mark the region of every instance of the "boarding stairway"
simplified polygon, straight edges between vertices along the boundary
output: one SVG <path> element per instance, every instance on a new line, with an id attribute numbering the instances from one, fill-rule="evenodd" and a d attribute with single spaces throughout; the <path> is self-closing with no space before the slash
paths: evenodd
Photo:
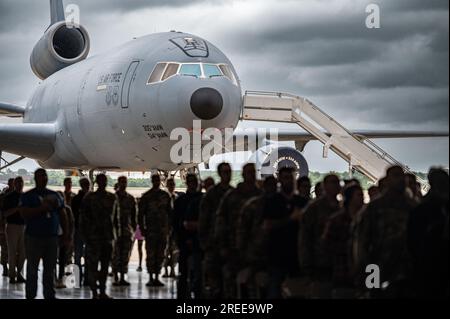
<path id="1" fill-rule="evenodd" d="M 401 166 L 405 172 L 414 174 L 409 168 L 398 161 L 372 141 L 366 138 L 355 135 L 311 102 L 305 98 L 289 94 L 283 93 L 256 91 L 247 91 L 244 96 L 242 120 L 265 121 L 275 122 L 296 123 L 306 131 L 323 143 L 323 157 L 327 158 L 330 149 L 350 164 L 350 171 L 356 170 L 367 176 L 371 181 L 376 182 L 384 176 L 388 167 L 395 165 Z M 429 183 L 416 175 L 417 179 L 421 184 L 424 192 L 429 191 Z"/>

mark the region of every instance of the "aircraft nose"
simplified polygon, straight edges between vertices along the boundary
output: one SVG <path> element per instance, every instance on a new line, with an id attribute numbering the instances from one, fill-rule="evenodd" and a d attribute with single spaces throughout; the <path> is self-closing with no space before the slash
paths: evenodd
<path id="1" fill-rule="evenodd" d="M 199 118 L 202 120 L 211 120 L 217 117 L 221 112 L 224 104 L 222 95 L 216 90 L 212 88 L 200 88 L 193 93 L 190 103 L 192 112 Z"/>

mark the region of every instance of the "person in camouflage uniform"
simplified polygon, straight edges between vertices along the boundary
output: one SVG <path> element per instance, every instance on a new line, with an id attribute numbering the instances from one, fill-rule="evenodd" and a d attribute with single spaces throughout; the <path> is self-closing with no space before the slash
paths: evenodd
<path id="1" fill-rule="evenodd" d="M 182 193 L 176 192 L 175 189 L 176 185 L 174 179 L 170 177 L 166 183 L 167 190 L 171 199 L 171 208 L 172 208 L 168 217 L 169 225 L 169 230 L 167 238 L 167 244 L 164 253 L 164 260 L 163 265 L 165 272 L 163 276 L 165 278 L 171 277 L 171 278 L 175 277 L 175 267 L 178 262 L 179 254 L 179 250 L 177 246 L 174 234 L 173 224 L 174 214 L 174 204 L 176 200 Z M 170 266 L 170 274 L 168 269 Z"/>
<path id="2" fill-rule="evenodd" d="M 224 293 L 224 297 L 230 299 L 236 298 L 237 294 L 237 284 L 236 277 L 241 266 L 241 262 L 237 246 L 237 232 L 241 209 L 246 201 L 261 194 L 261 190 L 256 185 L 256 170 L 254 164 L 250 163 L 244 166 L 242 174 L 243 178 L 243 182 L 238 185 L 236 189 L 231 190 L 226 193 L 217 211 L 215 231 L 215 236 L 218 246 L 218 250 L 224 263 L 222 270 L 223 274 Z"/>
<path id="3" fill-rule="evenodd" d="M 114 224 L 117 223 L 117 216 L 114 215 L 117 211 L 114 206 L 116 205 L 116 196 L 112 193 L 106 191 L 107 181 L 107 177 L 103 174 L 99 174 L 96 178 L 96 182 L 98 186 L 97 191 L 88 193 L 83 199 L 79 217 L 80 227 L 80 234 L 83 240 L 86 244 L 86 250 L 87 268 L 89 275 L 89 283 L 94 299 L 111 299 L 106 293 L 106 282 L 113 249 L 113 244 L 115 237 Z M 97 270 L 99 262 L 101 266 L 101 271 Z M 99 287 L 100 295 L 98 292 Z M 97 286 L 97 280 L 99 285 Z"/>
<path id="4" fill-rule="evenodd" d="M 260 272 L 266 272 L 268 259 L 267 252 L 267 238 L 263 226 L 264 219 L 263 210 L 264 206 L 277 191 L 277 181 L 275 177 L 269 176 L 264 180 L 263 187 L 264 193 L 247 201 L 242 208 L 237 233 L 237 246 L 242 262 L 242 267 L 248 269 L 248 276 L 247 285 L 248 297 L 255 298 L 261 295 L 261 291 L 257 292 L 260 285 L 256 282 L 256 275 Z"/>
<path id="5" fill-rule="evenodd" d="M 389 283 L 387 289 L 377 289 L 371 290 L 371 297 L 392 298 L 406 298 L 410 292 L 409 282 L 412 270 L 412 258 L 408 249 L 408 224 L 411 213 L 417 204 L 406 192 L 406 181 L 403 169 L 397 165 L 388 169 L 387 174 L 387 190 L 373 201 L 361 212 L 360 221 L 356 229 L 355 247 L 358 276 L 358 289 L 365 290 L 365 278 L 369 275 L 365 273 L 367 265 L 376 264 L 380 270 L 382 283 Z"/>
<path id="6" fill-rule="evenodd" d="M 364 203 L 364 195 L 363 190 L 360 185 L 354 183 L 346 186 L 343 191 L 343 208 L 338 212 L 330 217 L 324 232 L 323 238 L 332 262 L 332 271 L 333 299 L 351 299 L 355 297 L 354 292 L 354 263 L 352 251 L 354 235 L 354 228 L 359 213 L 363 207 Z"/>
<path id="7" fill-rule="evenodd" d="M 7 277 L 8 275 L 8 250 L 6 234 L 6 221 L 3 215 L 3 202 L 6 196 L 14 191 L 14 179 L 8 179 L 8 186 L 0 195 L 0 247 L 1 253 L 0 258 L 0 262 L 3 268 L 3 272 L 2 276 Z"/>
<path id="8" fill-rule="evenodd" d="M 152 175 L 152 189 L 144 194 L 139 202 L 139 207 L 138 222 L 141 228 L 141 232 L 145 236 L 146 240 L 147 266 L 150 277 L 149 282 L 145 285 L 155 287 L 165 286 L 159 279 L 159 276 L 164 258 L 164 250 L 167 243 L 168 227 L 168 217 L 172 208 L 170 197 L 168 193 L 160 189 L 161 181 L 159 175 Z"/>
<path id="9" fill-rule="evenodd" d="M 126 192 L 128 180 L 125 176 L 118 177 L 118 189 L 116 193 L 117 199 L 117 203 L 115 206 L 115 216 L 117 216 L 117 223 L 114 225 L 117 236 L 115 243 L 113 255 L 113 273 L 118 275 L 114 283 L 115 286 L 128 286 L 131 284 L 125 280 L 125 275 L 128 271 L 128 265 L 131 254 L 133 241 L 133 237 L 137 227 L 137 223 L 136 202 L 133 196 Z"/>
<path id="10" fill-rule="evenodd" d="M 305 212 L 300 223 L 299 234 L 298 255 L 301 272 L 310 278 L 312 283 L 311 292 L 313 298 L 331 298 L 332 263 L 322 237 L 329 218 L 337 212 L 340 208 L 340 203 L 336 196 L 341 192 L 340 179 L 335 175 L 327 175 L 323 182 L 323 192 L 322 196 L 313 201 L 305 208 Z"/>
<path id="11" fill-rule="evenodd" d="M 198 234 L 201 247 L 204 251 L 203 270 L 203 281 L 205 289 L 204 296 L 215 299 L 222 297 L 222 281 L 221 262 L 214 236 L 217 210 L 221 200 L 226 193 L 233 188 L 230 184 L 232 173 L 231 166 L 227 163 L 221 163 L 218 167 L 218 174 L 220 178 L 220 183 L 208 190 L 200 203 Z"/>
<path id="12" fill-rule="evenodd" d="M 410 252 L 413 257 L 414 273 L 414 282 L 415 298 L 434 299 L 448 299 L 450 291 L 449 270 L 449 190 L 449 175 L 447 171 L 439 168 L 433 168 L 429 171 L 428 178 L 431 188 L 420 204 L 415 208 L 410 217 L 408 230 L 409 246 Z"/>

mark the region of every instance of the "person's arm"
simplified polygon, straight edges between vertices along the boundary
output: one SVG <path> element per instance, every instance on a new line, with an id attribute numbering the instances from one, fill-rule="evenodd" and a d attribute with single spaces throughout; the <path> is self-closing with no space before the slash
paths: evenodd
<path id="1" fill-rule="evenodd" d="M 215 230 L 215 234 L 214 239 L 217 244 L 222 257 L 226 257 L 228 253 L 228 247 L 227 238 L 228 234 L 227 221 L 227 215 L 229 211 L 228 205 L 229 199 L 228 201 L 229 193 L 222 199 L 216 214 L 216 223 L 214 228 Z"/>
<path id="2" fill-rule="evenodd" d="M 63 236 L 63 243 L 65 247 L 70 247 L 71 243 L 71 232 L 69 224 L 70 224 L 68 215 L 67 211 L 65 207 L 61 207 L 58 209 L 58 213 L 60 217 L 60 223 L 63 233 L 62 238 Z"/>
<path id="3" fill-rule="evenodd" d="M 311 274 L 313 263 L 313 254 L 314 244 L 313 240 L 314 230 L 314 217 L 315 213 L 314 206 L 309 206 L 311 207 L 307 208 L 300 224 L 298 250 L 299 262 L 306 275 Z"/>
<path id="4" fill-rule="evenodd" d="M 6 218 L 17 213 L 21 214 L 20 213 L 20 208 L 8 198 L 7 197 L 4 201 L 3 206 L 3 218 Z"/>
<path id="5" fill-rule="evenodd" d="M 131 196 L 132 205 L 131 212 L 131 225 L 134 232 L 136 231 L 137 227 L 137 216 L 136 203 L 135 198 Z"/>
<path id="6" fill-rule="evenodd" d="M 250 243 L 251 237 L 252 222 L 254 217 L 254 212 L 256 208 L 255 205 L 257 205 L 257 201 L 253 200 L 254 201 L 247 202 L 243 207 L 240 214 L 237 231 L 237 244 L 238 250 L 244 258 L 247 254 L 248 247 Z"/>
<path id="7" fill-rule="evenodd" d="M 145 216 L 146 210 L 146 200 L 144 196 L 139 200 L 138 211 L 138 224 L 140 228 L 141 233 L 145 238 L 146 234 Z"/>
<path id="8" fill-rule="evenodd" d="M 23 203 L 23 206 L 20 207 L 20 212 L 21 216 L 25 219 L 30 219 L 36 217 L 42 216 L 52 209 L 52 203 L 51 203 L 47 200 L 43 200 L 40 206 L 35 208 L 27 207 L 27 202 Z"/>
<path id="9" fill-rule="evenodd" d="M 90 210 L 88 201 L 89 197 L 89 195 L 85 195 L 85 196 L 81 201 L 80 207 L 79 210 L 79 227 L 80 235 L 81 239 L 85 242 L 87 241 L 89 222 L 89 218 Z"/>
<path id="10" fill-rule="evenodd" d="M 207 193 L 201 201 L 200 204 L 199 213 L 198 232 L 198 236 L 202 250 L 207 248 L 209 243 L 208 242 L 209 239 L 211 214 L 209 207 L 210 207 L 209 200 L 209 193 Z"/>

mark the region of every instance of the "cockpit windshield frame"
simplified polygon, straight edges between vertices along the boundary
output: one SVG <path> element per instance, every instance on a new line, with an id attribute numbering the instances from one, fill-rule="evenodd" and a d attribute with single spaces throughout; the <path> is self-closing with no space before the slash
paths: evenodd
<path id="1" fill-rule="evenodd" d="M 219 77 L 224 77 L 230 80 L 233 84 L 237 86 L 238 82 L 236 77 L 232 69 L 228 64 L 224 63 L 212 63 L 204 62 L 206 63 L 194 62 L 183 63 L 177 62 L 158 62 L 155 66 L 150 75 L 147 82 L 147 85 L 152 85 L 164 82 L 176 76 L 189 76 L 198 78 L 203 79 Z M 181 71 L 184 65 L 196 65 L 200 66 L 201 73 L 200 77 L 194 74 L 181 74 Z M 216 66 L 218 72 L 209 76 L 205 75 L 208 73 L 215 73 L 213 72 L 205 72 L 205 66 Z M 162 64 L 165 68 L 161 71 Z M 175 66 L 178 66 L 176 72 L 175 71 Z"/>

